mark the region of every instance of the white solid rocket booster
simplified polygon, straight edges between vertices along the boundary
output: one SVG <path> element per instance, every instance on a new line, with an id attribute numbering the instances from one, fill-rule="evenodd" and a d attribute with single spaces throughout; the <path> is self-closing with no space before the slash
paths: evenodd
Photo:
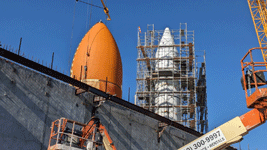
<path id="1" fill-rule="evenodd" d="M 155 98 L 155 104 L 158 108 L 155 112 L 160 115 L 168 118 L 172 120 L 177 121 L 178 120 L 178 116 L 177 114 L 178 108 L 173 106 L 178 106 L 178 94 L 176 93 L 171 93 L 177 91 L 178 83 L 170 79 L 168 81 L 167 78 L 171 78 L 171 76 L 164 75 L 164 73 L 159 73 L 159 79 L 155 86 L 155 91 L 159 92 L 159 96 Z M 163 35 L 160 41 L 159 46 L 156 53 L 156 58 L 160 58 L 156 61 L 156 64 L 155 71 L 162 72 L 175 72 L 179 69 L 177 65 L 173 60 L 174 57 L 178 57 L 178 53 L 175 47 L 169 45 L 173 45 L 175 44 L 169 28 L 167 26 L 164 31 Z"/>

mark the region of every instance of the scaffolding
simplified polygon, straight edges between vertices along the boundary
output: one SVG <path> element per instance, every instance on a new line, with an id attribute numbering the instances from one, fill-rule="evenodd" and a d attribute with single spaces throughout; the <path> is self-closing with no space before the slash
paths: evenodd
<path id="1" fill-rule="evenodd" d="M 171 37 L 173 40 L 174 44 L 168 45 L 164 45 L 160 44 L 165 30 L 154 30 L 154 24 L 147 24 L 147 32 L 141 32 L 140 28 L 138 31 L 138 38 L 137 49 L 138 53 L 137 60 L 137 87 L 136 91 L 135 104 L 179 123 L 203 133 L 208 132 L 207 111 L 206 80 L 205 64 L 205 51 L 195 51 L 194 46 L 194 31 L 188 31 L 186 23 L 180 23 L 180 29 L 176 30 L 170 30 Z M 166 50 L 166 52 L 163 51 L 163 55 L 167 56 L 169 52 L 168 47 L 176 51 L 171 57 L 169 53 L 167 57 L 159 57 L 156 50 Z M 171 67 L 165 68 L 159 65 L 161 63 L 172 63 Z"/>

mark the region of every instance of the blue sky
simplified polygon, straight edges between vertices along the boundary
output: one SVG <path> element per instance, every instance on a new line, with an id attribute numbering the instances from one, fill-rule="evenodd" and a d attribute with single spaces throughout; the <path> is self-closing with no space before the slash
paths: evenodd
<path id="1" fill-rule="evenodd" d="M 237 116 L 239 116 L 250 110 L 246 108 L 245 95 L 240 83 L 241 71 L 240 60 L 250 48 L 258 46 L 258 42 L 246 0 L 164 0 L 134 0 L 130 1 L 124 0 L 107 0 L 106 4 L 110 11 L 111 21 L 105 21 L 106 17 L 102 9 L 93 7 L 90 20 L 90 11 L 91 7 L 79 2 L 76 5 L 74 24 L 73 21 L 75 0 L 27 0 L 23 1 L 19 0 L 0 0 L 0 39 L 1 43 L 11 45 L 14 49 L 18 48 L 20 37 L 23 37 L 22 43 L 21 52 L 37 61 L 51 62 L 52 53 L 55 53 L 54 67 L 68 74 L 70 68 L 69 59 L 72 58 L 79 43 L 90 27 L 100 20 L 106 23 L 117 43 L 121 53 L 123 68 L 123 99 L 128 99 L 128 89 L 130 86 L 130 101 L 134 102 L 134 95 L 136 88 L 136 83 L 137 33 L 138 26 L 141 26 L 142 31 L 146 31 L 147 24 L 154 24 L 156 30 L 162 30 L 166 27 L 173 29 L 178 29 L 181 23 L 187 23 L 188 30 L 194 30 L 195 34 L 195 50 L 206 50 L 207 84 L 208 108 L 209 130 L 213 129 Z M 241 144 L 241 149 L 248 149 L 248 143 L 251 150 L 267 150 L 267 125 L 265 124 L 247 134 Z M 100 0 L 88 0 L 94 4 L 101 6 Z M 240 147 L 236 143 L 234 147 Z"/>

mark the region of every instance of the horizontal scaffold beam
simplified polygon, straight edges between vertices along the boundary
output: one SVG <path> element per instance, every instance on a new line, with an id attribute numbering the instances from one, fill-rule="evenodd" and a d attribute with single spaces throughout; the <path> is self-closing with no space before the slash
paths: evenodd
<path id="1" fill-rule="evenodd" d="M 158 77 L 156 78 L 138 78 L 136 79 L 137 81 L 142 80 L 177 80 L 182 79 L 182 81 L 186 81 L 184 80 L 189 79 L 189 81 L 192 81 L 192 79 L 196 79 L 196 77 L 172 77 L 166 78 L 162 77 Z"/>
<path id="2" fill-rule="evenodd" d="M 191 91 L 159 91 L 161 92 L 155 91 L 145 91 L 141 92 L 136 92 L 136 94 L 153 94 L 154 93 L 158 94 L 161 93 L 159 94 L 173 93 L 191 93 Z"/>
<path id="3" fill-rule="evenodd" d="M 177 105 L 167 106 L 154 106 L 156 105 L 150 106 L 143 106 L 143 108 L 170 108 L 174 107 L 179 108 L 186 108 L 190 109 L 192 106 L 189 106 L 192 105 L 192 104 L 184 106 L 181 105 Z M 193 107 L 197 107 L 195 106 L 193 106 Z"/>
<path id="4" fill-rule="evenodd" d="M 175 60 L 173 61 L 179 60 L 194 59 L 194 57 L 171 57 L 157 58 L 152 58 L 146 57 L 144 58 L 138 58 L 135 60 L 140 61 L 155 60 Z"/>
<path id="5" fill-rule="evenodd" d="M 184 47 L 193 46 L 193 44 L 178 44 L 174 45 L 164 45 L 160 46 L 162 45 L 158 45 L 144 46 L 137 46 L 138 49 L 147 48 L 152 48 L 165 47 Z"/>

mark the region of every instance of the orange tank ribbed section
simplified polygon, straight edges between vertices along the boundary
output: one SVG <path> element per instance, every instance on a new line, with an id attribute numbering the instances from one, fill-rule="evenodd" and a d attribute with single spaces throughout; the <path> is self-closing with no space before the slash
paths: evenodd
<path id="1" fill-rule="evenodd" d="M 121 88 L 122 82 L 122 65 L 121 60 L 120 53 L 115 40 L 106 25 L 100 22 L 94 25 L 86 34 L 80 43 L 77 49 L 73 59 L 71 70 L 71 77 L 86 83 L 103 91 L 108 92 L 112 95 L 116 94 L 117 97 L 122 97 L 122 92 Z"/>

